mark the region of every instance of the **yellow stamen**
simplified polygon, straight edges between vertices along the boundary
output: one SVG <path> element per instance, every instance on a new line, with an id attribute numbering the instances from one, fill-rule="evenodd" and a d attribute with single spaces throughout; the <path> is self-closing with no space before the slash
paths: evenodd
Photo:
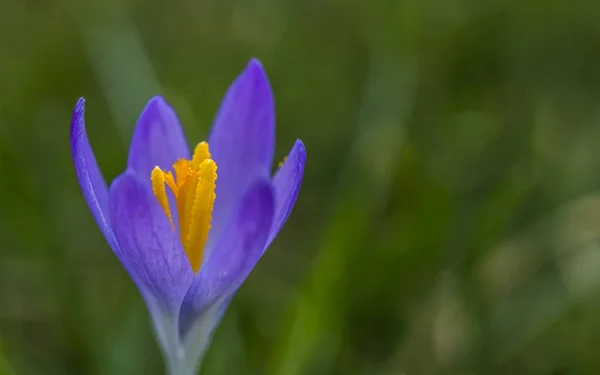
<path id="1" fill-rule="evenodd" d="M 169 187 L 175 197 L 179 222 L 180 238 L 194 273 L 199 270 L 202 260 L 203 251 L 208 237 L 214 204 L 217 173 L 217 167 L 210 154 L 207 142 L 201 142 L 195 149 L 192 160 L 180 159 L 172 166 L 176 177 L 170 172 L 165 173 L 158 166 L 154 169 L 151 176 L 153 191 L 156 197 L 168 218 L 173 223 L 165 186 Z"/>
<path id="2" fill-rule="evenodd" d="M 212 212 L 215 198 L 216 176 L 217 167 L 215 163 L 212 159 L 206 159 L 199 165 L 198 177 L 196 187 L 195 198 L 192 205 L 190 213 L 190 222 L 189 224 L 191 229 L 188 233 L 185 246 L 192 268 L 199 269 L 201 263 L 202 255 L 208 236 L 209 231 L 211 227 Z"/>
<path id="3" fill-rule="evenodd" d="M 283 163 L 287 162 L 287 156 L 285 156 L 282 161 L 281 160 L 278 164 L 278 167 L 280 168 L 285 164 Z"/>
<path id="4" fill-rule="evenodd" d="M 196 146 L 192 159 L 192 165 L 198 169 L 200 165 L 204 160 L 212 158 L 211 157 L 211 155 L 209 151 L 209 147 L 207 142 L 201 142 Z"/>
<path id="5" fill-rule="evenodd" d="M 151 174 L 152 188 L 154 194 L 164 211 L 172 225 L 173 225 L 172 215 L 169 206 L 168 198 L 166 193 L 165 182 L 165 175 L 163 171 L 157 166 L 153 170 Z"/>
<path id="6" fill-rule="evenodd" d="M 164 173 L 165 178 L 165 182 L 169 187 L 172 191 L 176 191 L 177 189 L 175 181 L 173 176 L 171 172 L 170 171 L 165 174 Z M 156 168 L 158 168 L 157 166 Z"/>

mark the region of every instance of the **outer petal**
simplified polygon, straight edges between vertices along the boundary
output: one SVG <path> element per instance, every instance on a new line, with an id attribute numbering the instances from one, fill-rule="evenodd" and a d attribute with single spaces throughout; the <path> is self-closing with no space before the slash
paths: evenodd
<path id="1" fill-rule="evenodd" d="M 211 233 L 212 238 L 218 238 L 229 218 L 233 214 L 233 210 L 250 184 L 258 176 L 268 176 L 273 160 L 275 130 L 274 117 L 274 103 L 271 88 L 266 75 L 261 65 L 257 60 L 253 59 L 230 87 L 222 103 L 208 140 L 212 156 L 218 166 L 218 179 L 216 189 L 216 199 L 213 214 L 213 226 Z"/>
<path id="2" fill-rule="evenodd" d="M 114 233 L 122 253 L 122 260 L 136 283 L 143 293 L 149 293 L 157 299 L 160 308 L 166 313 L 176 314 L 193 277 L 193 273 L 177 234 L 173 229 L 170 223 L 154 197 L 149 187 L 142 183 L 133 172 L 126 172 L 115 180 L 110 189 L 109 196 L 109 207 Z"/>
<path id="3" fill-rule="evenodd" d="M 298 139 L 295 143 L 283 165 L 275 175 L 273 181 L 276 194 L 276 210 L 272 228 L 270 233 L 267 248 L 274 239 L 287 220 L 294 206 L 298 196 L 302 182 L 306 158 L 306 151 L 303 142 Z"/>
<path id="4" fill-rule="evenodd" d="M 86 133 L 84 118 L 84 112 L 85 102 L 84 98 L 80 98 L 75 107 L 72 118 L 70 137 L 72 155 L 79 184 L 90 210 L 107 241 L 113 250 L 118 255 L 119 251 L 110 224 L 108 216 L 108 192 L 106 184 L 95 158 Z"/>
<path id="5" fill-rule="evenodd" d="M 241 202 L 235 215 L 225 229 L 218 242 L 194 280 L 184 300 L 180 316 L 180 330 L 183 336 L 193 324 L 195 319 L 209 306 L 217 300 L 221 301 L 226 299 L 234 293 L 248 276 L 261 256 L 267 241 L 274 213 L 275 201 L 273 188 L 269 180 L 265 178 L 258 178 L 250 187 Z"/>
<path id="6" fill-rule="evenodd" d="M 171 170 L 174 162 L 180 158 L 190 159 L 190 151 L 182 128 L 175 112 L 162 97 L 157 96 L 150 99 L 138 120 L 129 151 L 128 168 L 135 172 L 141 181 L 150 185 L 150 177 L 152 169 L 157 166 L 164 170 Z"/>

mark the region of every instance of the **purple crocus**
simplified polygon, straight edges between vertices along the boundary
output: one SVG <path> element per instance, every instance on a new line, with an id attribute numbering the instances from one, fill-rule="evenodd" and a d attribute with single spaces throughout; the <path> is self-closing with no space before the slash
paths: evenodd
<path id="1" fill-rule="evenodd" d="M 190 374 L 194 372 L 231 298 L 247 277 L 286 221 L 296 201 L 302 181 L 306 155 L 303 143 L 298 139 L 280 169 L 271 177 L 274 156 L 275 122 L 274 104 L 270 84 L 260 63 L 253 59 L 228 90 L 219 109 L 207 142 L 201 142 L 191 153 L 176 114 L 162 97 L 152 97 L 139 117 L 130 147 L 127 168 L 108 188 L 98 166 L 86 134 L 84 119 L 84 99 L 79 99 L 73 113 L 71 131 L 71 147 L 77 177 L 84 196 L 95 219 L 110 246 L 138 288 L 148 307 L 169 372 L 173 374 Z"/>

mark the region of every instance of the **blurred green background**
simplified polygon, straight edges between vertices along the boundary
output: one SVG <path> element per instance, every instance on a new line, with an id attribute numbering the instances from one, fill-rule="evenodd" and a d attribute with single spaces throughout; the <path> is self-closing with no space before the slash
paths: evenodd
<path id="1" fill-rule="evenodd" d="M 148 97 L 162 93 L 178 112 L 191 144 L 204 139 L 225 90 L 253 55 L 262 60 L 271 80 L 277 104 L 277 159 L 282 159 L 297 137 L 305 141 L 308 157 L 303 189 L 289 222 L 239 292 L 219 328 L 202 369 L 203 374 L 319 375 L 518 374 L 600 374 L 600 21 L 600 2 L 591 0 L 548 1 L 402 0 L 347 1 L 335 0 L 94 0 L 86 1 L 0 0 L 0 331 L 0 374 L 163 374 L 163 365 L 142 299 L 97 229 L 76 182 L 68 141 L 71 111 L 79 95 L 87 98 L 86 121 L 91 142 L 107 181 L 123 171 L 133 126 Z"/>

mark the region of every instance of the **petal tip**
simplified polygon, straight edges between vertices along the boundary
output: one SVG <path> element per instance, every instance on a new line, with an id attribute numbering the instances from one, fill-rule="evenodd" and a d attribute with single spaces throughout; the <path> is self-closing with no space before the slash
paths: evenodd
<path id="1" fill-rule="evenodd" d="M 270 179 L 266 177 L 257 177 L 249 186 L 244 199 L 242 205 L 252 205 L 261 206 L 264 212 L 270 212 L 273 216 L 275 209 L 276 192 L 274 186 Z"/>
<path id="2" fill-rule="evenodd" d="M 294 153 L 297 161 L 297 164 L 298 168 L 303 169 L 306 159 L 306 149 L 304 144 L 301 139 L 296 139 L 294 145 L 290 154 Z"/>
<path id="3" fill-rule="evenodd" d="M 154 167 L 159 166 L 162 170 L 170 169 L 173 163 L 180 158 L 190 159 L 190 154 L 183 130 L 174 108 L 170 106 L 163 96 L 157 95 L 150 98 L 139 115 L 134 131 L 129 148 L 128 167 L 135 171 L 140 176 L 149 176 Z"/>
<path id="4" fill-rule="evenodd" d="M 162 108 L 166 107 L 170 109 L 171 108 L 167 101 L 166 100 L 162 95 L 156 95 L 151 97 L 148 101 L 146 105 L 146 108 Z"/>
<path id="5" fill-rule="evenodd" d="M 72 119 L 73 125 L 77 125 L 76 124 L 79 120 L 79 119 L 83 114 L 85 107 L 85 99 L 81 96 L 77 101 L 74 108 L 73 113 Z"/>
<path id="6" fill-rule="evenodd" d="M 274 195 L 274 188 L 269 178 L 263 177 L 258 177 L 250 184 L 249 191 L 254 191 L 259 192 L 265 195 L 265 196 Z"/>
<path id="7" fill-rule="evenodd" d="M 136 180 L 135 173 L 130 170 L 131 169 L 126 169 L 123 173 L 115 178 L 112 182 L 110 186 L 109 193 L 111 195 L 115 195 L 114 191 L 119 190 L 121 186 L 135 185 L 137 181 Z"/>
<path id="8" fill-rule="evenodd" d="M 305 155 L 306 153 L 306 149 L 304 144 L 302 140 L 298 138 L 295 142 L 294 147 L 298 149 L 298 151 Z"/>
<path id="9" fill-rule="evenodd" d="M 77 101 L 75 106 L 75 110 L 82 110 L 85 105 L 85 99 L 84 97 L 80 97 Z"/>
<path id="10" fill-rule="evenodd" d="M 142 112 L 140 116 L 140 120 L 145 114 L 149 114 L 152 116 L 163 116 L 176 117 L 176 113 L 174 109 L 165 98 L 161 95 L 155 95 L 149 99 Z"/>
<path id="11" fill-rule="evenodd" d="M 261 62 L 257 58 L 252 58 L 248 63 L 242 75 L 247 77 L 251 79 L 252 81 L 257 82 L 268 82 L 267 74 Z"/>
<path id="12" fill-rule="evenodd" d="M 247 69 L 253 69 L 264 70 L 263 66 L 259 59 L 254 57 L 249 60 L 246 70 Z"/>
<path id="13" fill-rule="evenodd" d="M 85 124 L 83 118 L 84 118 L 85 100 L 82 96 L 78 100 L 74 108 L 71 120 L 71 137 L 72 147 L 74 150 L 77 145 L 77 142 L 82 136 L 85 132 Z"/>
<path id="14" fill-rule="evenodd" d="M 162 102 L 166 101 L 163 95 L 158 94 L 151 97 L 148 101 L 149 103 L 156 102 Z"/>

